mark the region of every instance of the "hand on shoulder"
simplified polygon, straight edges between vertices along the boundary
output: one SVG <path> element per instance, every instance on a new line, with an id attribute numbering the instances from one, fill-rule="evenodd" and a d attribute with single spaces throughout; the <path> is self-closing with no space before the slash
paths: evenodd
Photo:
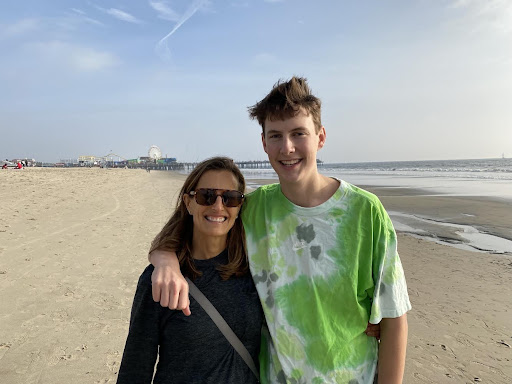
<path id="1" fill-rule="evenodd" d="M 176 254 L 172 252 L 156 250 L 149 255 L 149 260 L 155 267 L 151 277 L 152 285 L 152 294 L 154 302 L 160 302 L 161 307 L 167 307 L 173 310 L 181 310 L 187 317 L 191 314 L 190 310 L 189 289 L 188 284 L 181 273 L 179 263 Z"/>

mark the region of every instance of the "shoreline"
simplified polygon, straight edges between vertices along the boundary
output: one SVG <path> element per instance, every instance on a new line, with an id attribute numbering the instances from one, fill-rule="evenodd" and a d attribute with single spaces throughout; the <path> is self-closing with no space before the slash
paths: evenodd
<path id="1" fill-rule="evenodd" d="M 472 196 L 456 195 L 439 192 L 434 193 L 426 189 L 395 186 L 357 185 L 359 187 L 377 195 L 388 212 L 398 233 L 402 233 L 446 245 L 473 251 L 512 256 L 512 201 L 504 197 L 486 196 Z M 248 187 L 252 190 L 257 186 L 279 182 L 278 180 L 260 178 L 247 180 Z"/>

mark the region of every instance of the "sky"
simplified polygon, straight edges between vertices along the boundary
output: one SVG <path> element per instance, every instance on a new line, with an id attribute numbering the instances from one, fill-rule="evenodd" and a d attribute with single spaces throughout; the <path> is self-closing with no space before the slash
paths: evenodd
<path id="1" fill-rule="evenodd" d="M 163 155 L 185 162 L 195 162 L 214 155 L 226 155 L 238 160 L 265 160 L 258 123 L 249 119 L 247 109 L 266 95 L 276 81 L 296 75 L 307 77 L 314 94 L 322 99 L 322 121 L 327 133 L 326 144 L 317 157 L 325 162 L 354 162 L 480 158 L 512 157 L 512 2 L 508 0 L 398 0 L 383 1 L 281 0 L 152 0 L 112 1 L 27 0 L 0 2 L 0 159 L 29 158 L 51 162 L 87 155 L 102 156 L 112 152 L 128 159 L 146 156 L 151 145 L 158 145 Z"/>

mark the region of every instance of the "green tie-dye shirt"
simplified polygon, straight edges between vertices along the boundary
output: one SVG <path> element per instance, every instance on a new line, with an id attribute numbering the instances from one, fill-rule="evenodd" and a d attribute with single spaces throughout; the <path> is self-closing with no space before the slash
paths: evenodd
<path id="1" fill-rule="evenodd" d="M 270 335 L 264 336 L 260 360 L 263 383 L 341 383 L 356 384 L 373 383 L 378 352 L 377 340 L 364 334 L 368 322 L 377 323 L 384 317 L 393 318 L 401 316 L 411 308 L 403 271 L 396 247 L 396 235 L 389 217 L 377 197 L 341 180 L 339 188 L 329 200 L 317 207 L 307 208 L 296 206 L 282 194 L 279 184 L 263 186 L 247 196 L 242 216 L 245 229 L 251 270 L 264 311 Z"/>

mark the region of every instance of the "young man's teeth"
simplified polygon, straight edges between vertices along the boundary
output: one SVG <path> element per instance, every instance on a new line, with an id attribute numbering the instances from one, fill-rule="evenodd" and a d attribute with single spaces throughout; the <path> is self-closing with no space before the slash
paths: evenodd
<path id="1" fill-rule="evenodd" d="M 293 165 L 299 162 L 301 160 L 289 160 L 287 161 L 282 161 L 280 162 L 284 165 Z"/>
<path id="2" fill-rule="evenodd" d="M 216 217 L 206 216 L 207 220 L 217 222 L 222 222 L 226 220 L 226 218 L 224 217 Z"/>

